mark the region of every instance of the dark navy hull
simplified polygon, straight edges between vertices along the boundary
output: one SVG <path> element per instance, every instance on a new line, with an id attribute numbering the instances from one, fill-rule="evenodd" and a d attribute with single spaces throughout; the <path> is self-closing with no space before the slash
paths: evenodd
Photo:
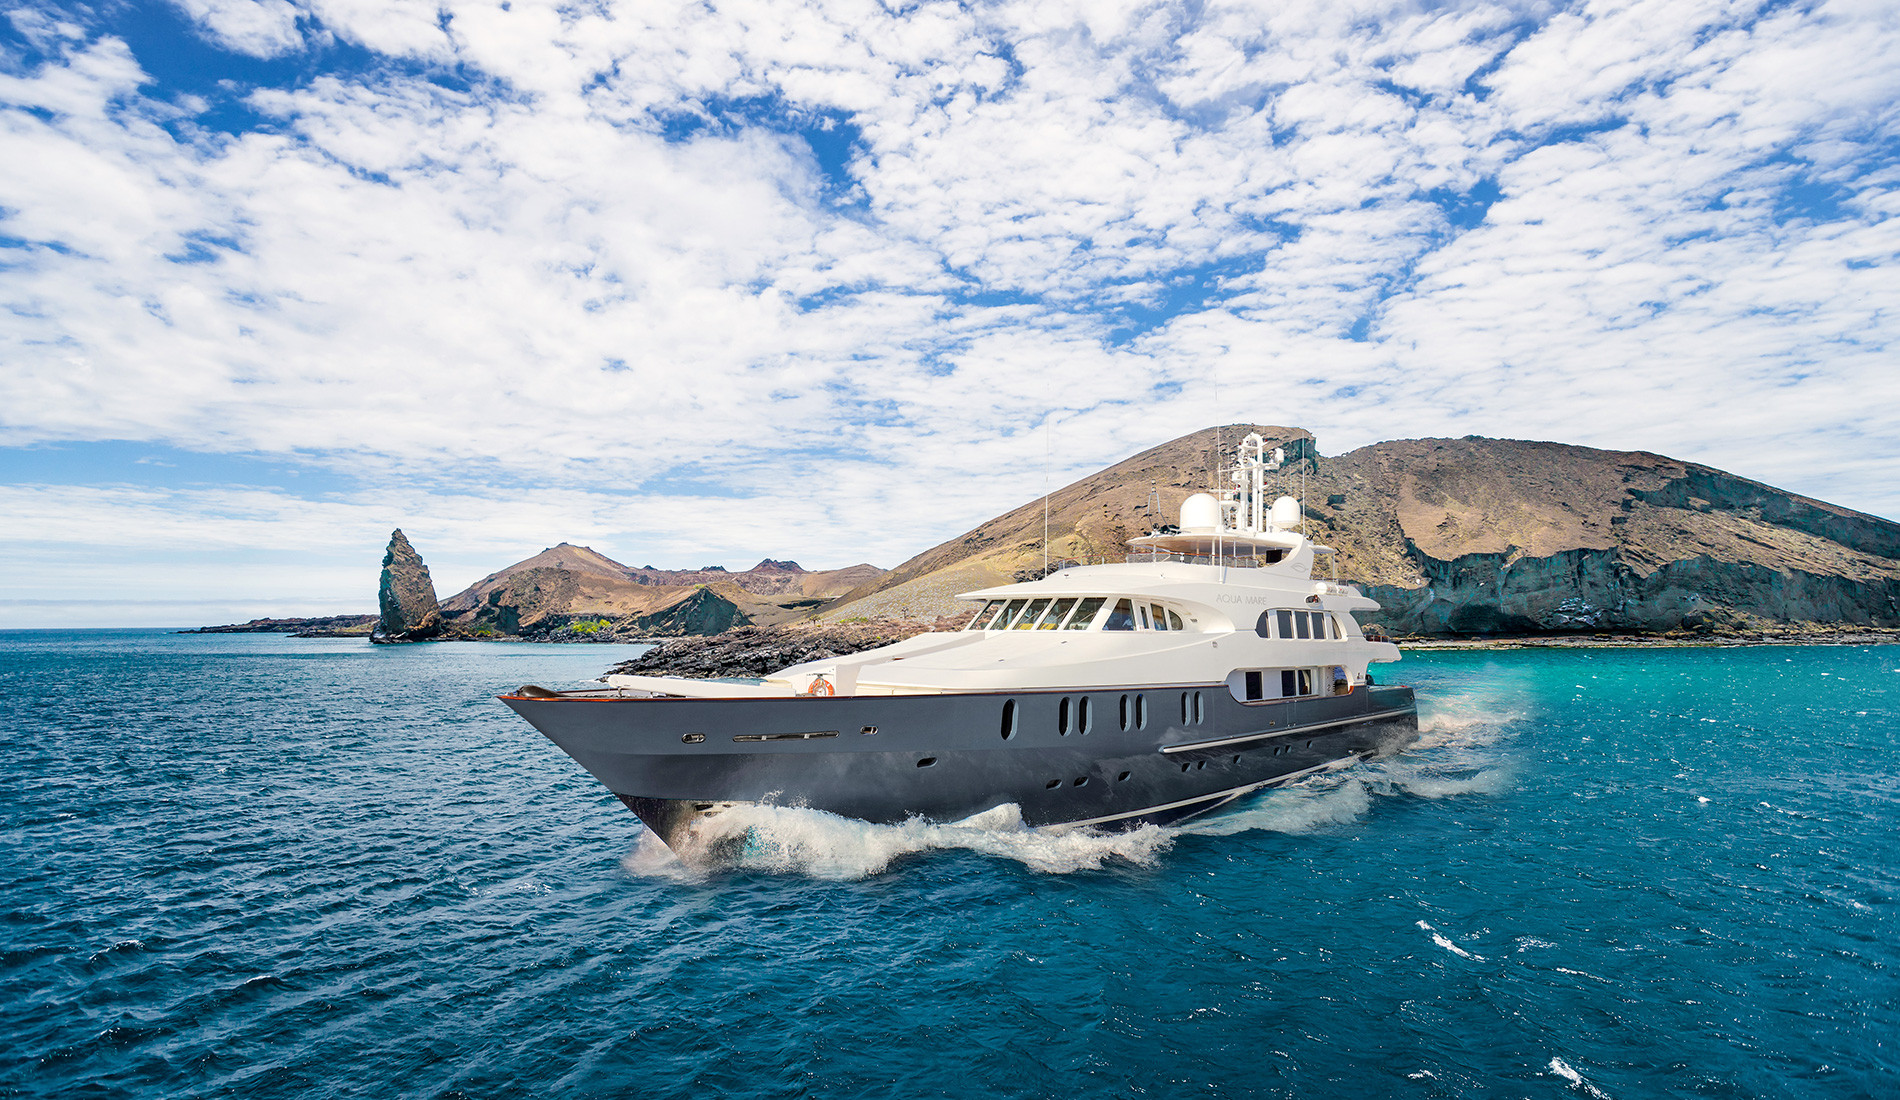
<path id="1" fill-rule="evenodd" d="M 872 822 L 895 823 L 914 817 L 949 823 L 1012 802 L 1029 825 L 1091 824 L 1109 828 L 1174 821 L 1211 810 L 1249 791 L 1402 748 L 1418 735 L 1415 703 L 1409 687 L 1361 687 L 1345 695 L 1242 704 L 1220 684 L 1203 687 L 1033 693 L 709 699 L 504 695 L 502 699 L 621 798 L 660 837 L 674 847 L 696 818 L 738 801 L 801 806 Z"/>

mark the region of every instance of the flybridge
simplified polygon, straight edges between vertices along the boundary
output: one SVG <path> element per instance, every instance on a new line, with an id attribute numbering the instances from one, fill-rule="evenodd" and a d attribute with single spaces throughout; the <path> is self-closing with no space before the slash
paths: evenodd
<path id="1" fill-rule="evenodd" d="M 1267 475 L 1279 471 L 1285 464 L 1284 449 L 1276 448 L 1269 453 L 1263 436 L 1252 432 L 1241 441 L 1231 476 L 1236 488 L 1219 494 L 1195 493 L 1182 502 L 1179 527 L 1129 539 L 1128 563 L 1177 561 L 1190 564 L 1260 567 L 1282 564 L 1310 567 L 1312 554 L 1332 554 L 1332 549 L 1311 543 L 1298 529 L 1303 527 L 1302 505 L 1295 497 L 1282 495 L 1268 503 Z"/>

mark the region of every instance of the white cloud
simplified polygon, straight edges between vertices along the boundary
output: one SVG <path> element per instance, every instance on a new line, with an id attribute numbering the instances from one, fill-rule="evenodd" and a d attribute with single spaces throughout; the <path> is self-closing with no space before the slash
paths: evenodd
<path id="1" fill-rule="evenodd" d="M 372 557 L 401 506 L 442 519 L 444 541 L 513 552 L 449 525 L 449 508 L 523 516 L 509 547 L 602 533 L 633 557 L 772 554 L 888 564 L 1041 491 L 1044 413 L 1062 420 L 1058 481 L 1209 422 L 1254 419 L 1309 425 L 1329 451 L 1400 435 L 1486 433 L 1659 450 L 1894 515 L 1900 499 L 1877 463 L 1900 459 L 1894 348 L 1896 19 L 1881 5 L 1588 4 L 1562 8 L 1393 4 L 1031 5 L 651 5 L 195 3 L 185 9 L 228 48 L 269 58 L 335 38 L 392 60 L 247 94 L 263 124 L 231 136 L 198 120 L 211 104 L 151 83 L 110 27 L 15 12 L 13 22 L 46 58 L 0 70 L 0 159 L 34 167 L 0 177 L 0 233 L 19 241 L 0 280 L 0 443 L 133 438 L 194 450 L 292 454 L 362 476 L 379 518 L 333 522 Z M 203 522 L 250 546 L 292 545 L 288 514 L 236 526 L 188 494 L 146 504 L 100 501 L 130 552 Z M 794 131 L 800 124 L 857 136 L 840 181 Z M 1455 224 L 1442 202 L 1497 192 L 1481 224 Z M 707 508 L 746 515 L 744 538 L 709 532 Z"/>

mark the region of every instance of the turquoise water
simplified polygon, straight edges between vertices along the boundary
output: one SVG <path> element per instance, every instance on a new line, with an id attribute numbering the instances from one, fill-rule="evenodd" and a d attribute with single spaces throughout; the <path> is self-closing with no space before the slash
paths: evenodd
<path id="1" fill-rule="evenodd" d="M 1426 733 L 1406 756 L 1259 797 L 1231 814 L 1179 830 L 1058 837 L 994 827 L 871 827 L 789 810 L 756 816 L 738 865 L 686 865 L 643 837 L 636 818 L 491 696 L 521 682 L 566 683 L 596 675 L 626 648 L 457 644 L 399 647 L 260 636 L 0 632 L 0 914 L 0 1097 L 970 1096 L 1847 1097 L 1900 1095 L 1900 781 L 1900 647 L 1413 654 L 1381 678 L 1418 686 Z"/>

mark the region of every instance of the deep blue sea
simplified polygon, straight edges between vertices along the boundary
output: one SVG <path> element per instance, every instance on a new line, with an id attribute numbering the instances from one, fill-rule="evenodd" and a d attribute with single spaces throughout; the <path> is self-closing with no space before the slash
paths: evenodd
<path id="1" fill-rule="evenodd" d="M 866 826 L 797 810 L 760 816 L 738 865 L 682 865 L 590 777 L 491 697 L 524 682 L 571 684 L 599 674 L 630 647 L 451 644 L 375 648 L 358 641 L 123 632 L 0 632 L 0 1097 L 112 1097 L 1893 1097 L 1900 1082 L 1900 647 L 1415 652 L 1380 678 L 1418 686 L 1425 736 L 1404 756 L 1258 797 L 1230 814 L 1181 829 L 1055 836 L 1004 829 Z"/>

